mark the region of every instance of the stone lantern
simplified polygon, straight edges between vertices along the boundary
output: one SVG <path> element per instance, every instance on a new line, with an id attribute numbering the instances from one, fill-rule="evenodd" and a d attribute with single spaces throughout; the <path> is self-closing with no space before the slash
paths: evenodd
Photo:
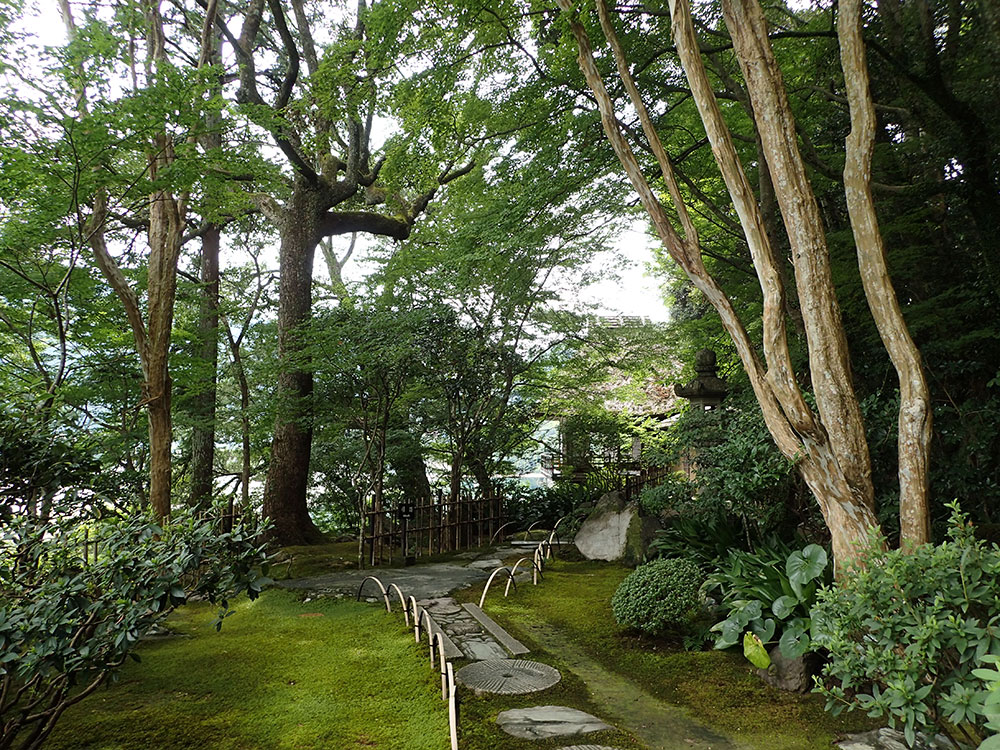
<path id="1" fill-rule="evenodd" d="M 707 349 L 702 349 L 696 353 L 695 358 L 696 377 L 686 385 L 674 384 L 674 391 L 677 396 L 688 399 L 697 408 L 708 411 L 716 409 L 728 394 L 728 388 L 726 382 L 718 377 L 716 355 L 714 351 Z"/>

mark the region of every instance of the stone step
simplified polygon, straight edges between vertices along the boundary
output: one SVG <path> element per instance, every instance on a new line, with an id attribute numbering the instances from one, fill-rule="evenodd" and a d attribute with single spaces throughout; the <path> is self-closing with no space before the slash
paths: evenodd
<path id="1" fill-rule="evenodd" d="M 489 633 L 495 639 L 514 656 L 526 654 L 531 651 L 520 642 L 509 634 L 497 623 L 484 612 L 478 605 L 471 603 L 466 603 L 462 605 Z"/>
<path id="2" fill-rule="evenodd" d="M 443 643 L 445 656 L 446 660 L 465 658 L 464 653 L 455 644 L 446 632 L 440 626 L 428 612 L 428 619 L 430 623 L 431 632 L 436 633 L 440 635 Z M 421 617 L 421 624 L 425 619 Z"/>
<path id="3" fill-rule="evenodd" d="M 614 728 L 596 717 L 581 711 L 566 707 L 550 705 L 504 711 L 499 714 L 496 721 L 505 732 L 516 737 L 532 740 L 541 740 L 608 730 Z"/>

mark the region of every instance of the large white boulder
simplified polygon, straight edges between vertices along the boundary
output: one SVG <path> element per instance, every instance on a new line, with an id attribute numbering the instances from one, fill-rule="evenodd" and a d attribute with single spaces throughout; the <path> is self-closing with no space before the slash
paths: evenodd
<path id="1" fill-rule="evenodd" d="M 578 531 L 573 542 L 586 559 L 613 561 L 622 560 L 631 564 L 639 564 L 654 530 L 659 526 L 657 520 L 640 516 L 638 505 L 634 502 L 626 504 L 618 492 L 612 492 L 603 496 Z"/>

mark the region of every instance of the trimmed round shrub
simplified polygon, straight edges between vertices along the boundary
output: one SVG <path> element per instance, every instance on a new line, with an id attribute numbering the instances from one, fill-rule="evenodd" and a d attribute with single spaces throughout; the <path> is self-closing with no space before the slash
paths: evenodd
<path id="1" fill-rule="evenodd" d="M 682 628 L 690 623 L 700 604 L 699 589 L 705 578 L 697 565 L 686 559 L 671 558 L 654 560 L 638 567 L 621 582 L 611 601 L 613 614 L 618 623 L 650 634 L 657 634 L 668 630 Z"/>

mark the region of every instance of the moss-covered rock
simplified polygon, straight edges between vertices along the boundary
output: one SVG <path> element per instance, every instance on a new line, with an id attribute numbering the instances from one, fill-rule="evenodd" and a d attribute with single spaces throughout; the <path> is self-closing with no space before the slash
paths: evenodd
<path id="1" fill-rule="evenodd" d="M 641 563 L 654 531 L 660 526 L 658 520 L 641 514 L 637 502 L 626 503 L 620 492 L 611 492 L 603 496 L 581 526 L 575 537 L 576 546 L 587 559 L 614 561 L 620 560 L 632 566 Z"/>

